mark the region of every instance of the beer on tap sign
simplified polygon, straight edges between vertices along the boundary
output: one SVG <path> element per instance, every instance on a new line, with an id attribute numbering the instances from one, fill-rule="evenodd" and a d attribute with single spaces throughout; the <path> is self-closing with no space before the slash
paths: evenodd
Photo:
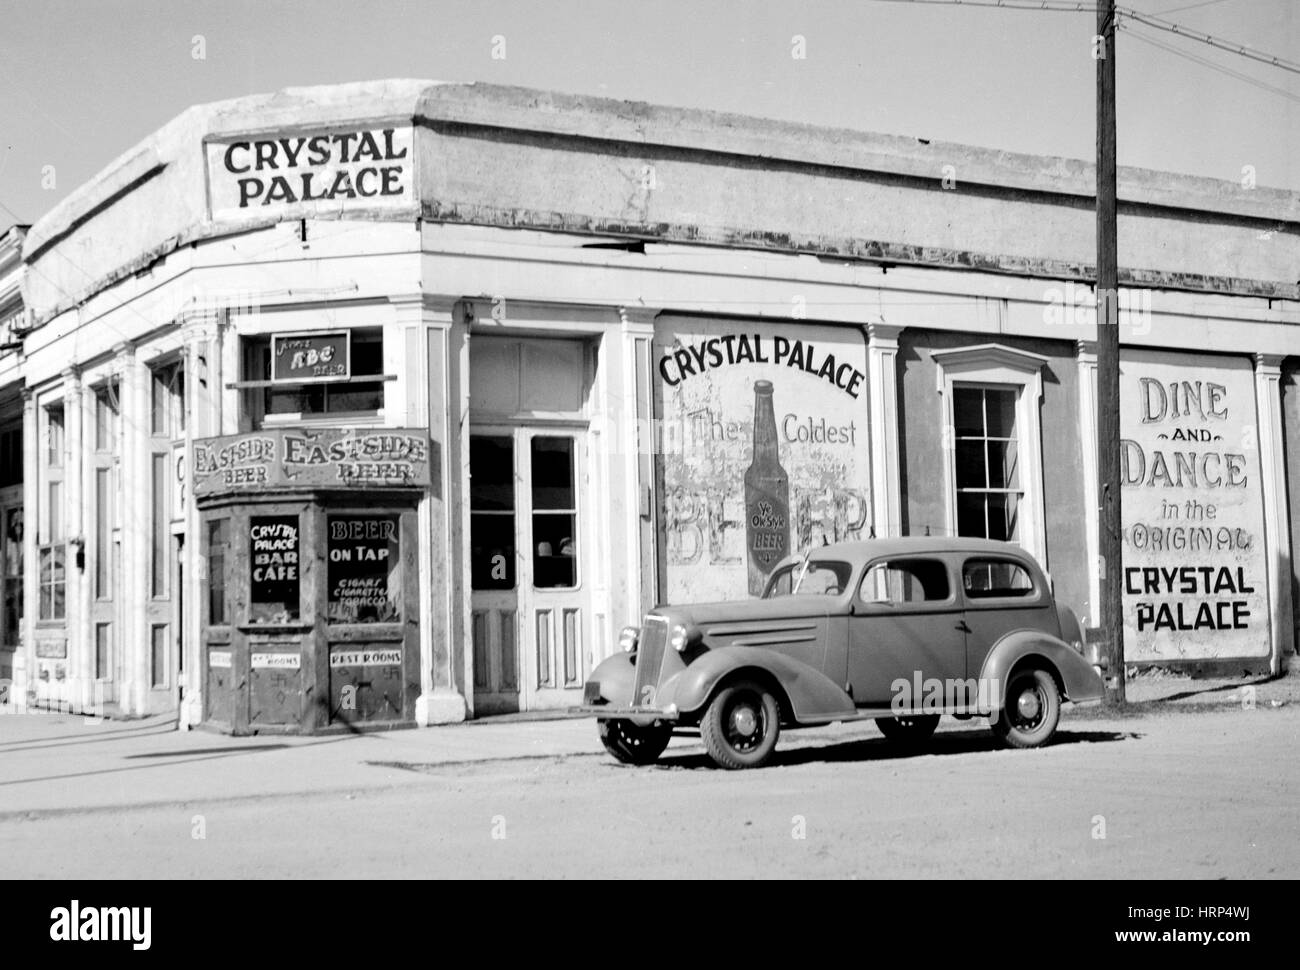
<path id="1" fill-rule="evenodd" d="M 758 596 L 770 572 L 787 555 L 829 542 L 868 537 L 872 528 L 865 335 L 857 329 L 786 323 L 761 323 L 661 317 L 657 324 L 654 363 L 662 417 L 660 441 L 664 491 L 662 511 L 666 545 L 665 596 L 669 602 L 697 602 Z"/>
<path id="2" fill-rule="evenodd" d="M 1121 475 L 1122 487 L 1125 656 L 1131 662 L 1260 658 L 1271 653 L 1260 454 L 1252 366 L 1245 358 L 1158 354 L 1133 350 L 1125 353 L 1121 362 Z"/>

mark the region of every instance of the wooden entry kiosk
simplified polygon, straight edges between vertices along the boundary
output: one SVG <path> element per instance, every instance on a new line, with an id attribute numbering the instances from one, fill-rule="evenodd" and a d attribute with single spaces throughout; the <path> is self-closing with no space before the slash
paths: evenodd
<path id="1" fill-rule="evenodd" d="M 429 485 L 429 439 L 425 430 L 315 428 L 308 430 L 269 430 L 194 442 L 194 495 L 200 518 L 200 561 L 206 566 L 201 651 L 204 724 L 229 733 L 315 733 L 412 722 L 420 690 L 417 503 Z"/>

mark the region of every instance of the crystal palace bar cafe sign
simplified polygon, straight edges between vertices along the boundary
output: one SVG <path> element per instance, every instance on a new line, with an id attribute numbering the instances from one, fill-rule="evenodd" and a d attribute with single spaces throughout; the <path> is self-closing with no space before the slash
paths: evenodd
<path id="1" fill-rule="evenodd" d="M 331 428 L 307 430 L 280 429 L 198 440 L 193 444 L 194 496 L 201 497 L 229 493 L 321 488 L 370 489 L 427 487 L 430 483 L 429 440 L 425 429 L 353 429 Z"/>

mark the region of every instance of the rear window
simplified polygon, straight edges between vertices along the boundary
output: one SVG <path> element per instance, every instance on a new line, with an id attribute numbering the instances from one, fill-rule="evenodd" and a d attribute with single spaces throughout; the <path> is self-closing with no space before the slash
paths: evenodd
<path id="1" fill-rule="evenodd" d="M 994 598 L 1023 598 L 1032 596 L 1034 592 L 1033 582 L 1027 570 L 1017 563 L 1005 560 L 985 559 L 971 559 L 966 562 L 963 569 L 963 583 L 966 596 L 971 599 Z"/>

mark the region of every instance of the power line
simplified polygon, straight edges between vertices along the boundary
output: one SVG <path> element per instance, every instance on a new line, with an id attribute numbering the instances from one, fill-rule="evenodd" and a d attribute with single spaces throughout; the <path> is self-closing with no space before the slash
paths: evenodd
<path id="1" fill-rule="evenodd" d="M 1227 76 L 1243 82 L 1296 103 L 1300 103 L 1300 96 L 1280 87 L 1274 86 L 1243 73 L 1232 70 L 1207 59 L 1162 42 L 1121 23 L 1120 27 L 1127 36 Z"/>
<path id="2" fill-rule="evenodd" d="M 1234 41 L 1223 39 L 1199 30 L 1195 30 L 1131 8 L 1116 6 L 1115 11 L 1119 18 L 1128 18 L 1154 28 L 1194 40 L 1214 48 L 1294 73 L 1300 74 L 1300 63 L 1283 58 Z M 1096 13 L 1096 4 L 1069 0 L 875 0 L 875 2 L 885 2 L 956 7 L 986 8 L 1073 13 Z"/>
<path id="3" fill-rule="evenodd" d="M 1295 73 L 1300 74 L 1300 64 L 1250 47 L 1246 45 L 1222 39 L 1201 31 L 1192 30 L 1169 21 L 1128 8 L 1115 8 L 1122 18 L 1127 18 L 1149 26 L 1195 40 L 1215 48 Z"/>

